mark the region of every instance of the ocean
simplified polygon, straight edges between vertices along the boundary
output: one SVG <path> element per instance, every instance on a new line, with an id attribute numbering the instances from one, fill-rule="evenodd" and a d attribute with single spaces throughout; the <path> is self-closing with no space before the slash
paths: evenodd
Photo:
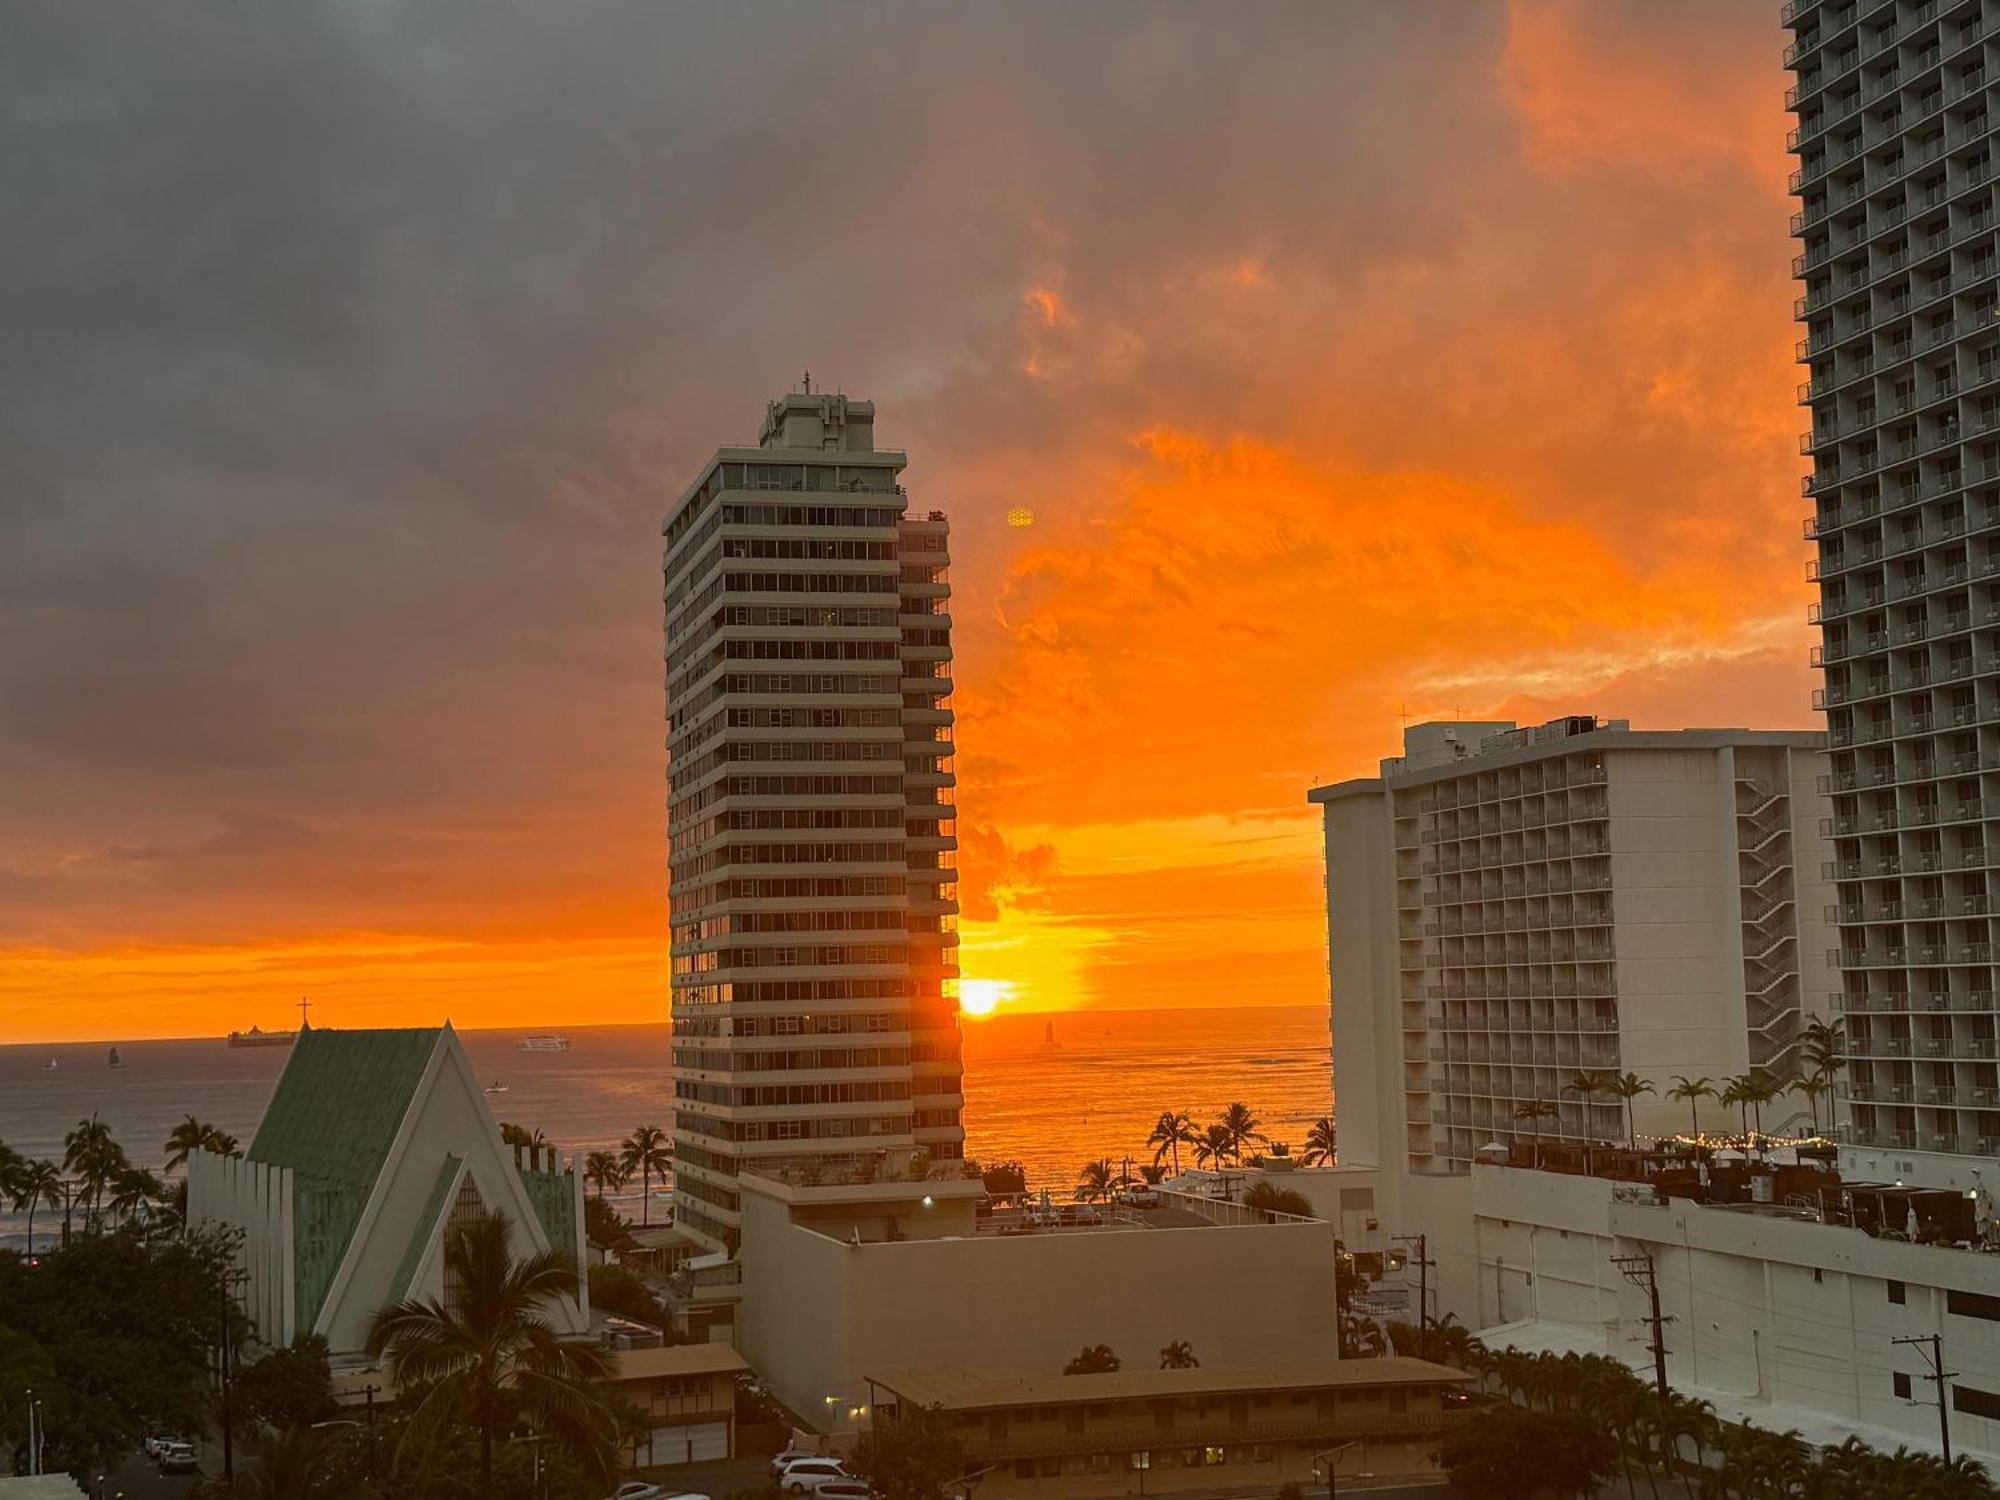
<path id="1" fill-rule="evenodd" d="M 1183 1110 L 1206 1122 L 1235 1100 L 1248 1104 L 1268 1135 L 1300 1144 L 1311 1122 L 1332 1111 L 1327 1011 L 1323 1008 L 1245 1008 L 1201 1010 L 1117 1011 L 995 1016 L 964 1021 L 967 1152 L 983 1162 L 1019 1160 L 1034 1187 L 1066 1194 L 1084 1162 L 1103 1156 L 1151 1160 L 1144 1140 L 1163 1109 Z M 189 1112 L 235 1135 L 247 1146 L 290 1052 L 285 1048 L 230 1049 L 218 1038 L 118 1043 L 122 1067 L 112 1070 L 104 1043 L 0 1047 L 0 1141 L 27 1156 L 61 1160 L 63 1134 L 95 1111 L 135 1160 L 158 1167 L 169 1131 Z M 487 1097 L 496 1118 L 536 1129 L 565 1150 L 611 1149 L 641 1123 L 672 1130 L 669 1033 L 664 1025 L 571 1028 L 566 1053 L 522 1052 L 519 1031 L 465 1031 L 460 1035 L 477 1074 L 504 1089 Z M 0 1244 L 19 1244 L 24 1224 L 0 1211 Z M 640 1192 L 634 1183 L 617 1199 L 630 1217 L 640 1217 Z M 38 1214 L 38 1236 L 50 1216 Z"/>

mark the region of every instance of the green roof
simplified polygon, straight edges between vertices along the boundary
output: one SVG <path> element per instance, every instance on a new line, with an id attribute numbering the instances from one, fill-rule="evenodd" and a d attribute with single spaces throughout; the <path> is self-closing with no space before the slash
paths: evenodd
<path id="1" fill-rule="evenodd" d="M 250 1160 L 290 1168 L 294 1172 L 295 1210 L 294 1231 L 296 1316 L 300 1330 L 312 1327 L 441 1035 L 439 1028 L 351 1031 L 301 1028 L 280 1081 L 247 1154 Z"/>

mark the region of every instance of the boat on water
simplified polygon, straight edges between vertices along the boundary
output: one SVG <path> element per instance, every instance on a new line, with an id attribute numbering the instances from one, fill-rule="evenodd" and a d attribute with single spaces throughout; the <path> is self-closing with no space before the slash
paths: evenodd
<path id="1" fill-rule="evenodd" d="M 495 1095 L 509 1092 L 509 1086 L 500 1080 L 496 1080 L 486 1085 L 483 1092 L 488 1095 Z"/>
<path id="2" fill-rule="evenodd" d="M 118 1069 L 124 1066 L 116 1047 L 109 1048 L 108 1067 L 114 1069 Z"/>
<path id="3" fill-rule="evenodd" d="M 59 1061 L 52 1057 L 44 1064 L 43 1071 L 55 1070 L 59 1068 Z"/>
<path id="4" fill-rule="evenodd" d="M 520 1050 L 531 1052 L 564 1052 L 570 1048 L 570 1040 L 567 1036 L 558 1034 L 537 1034 L 523 1037 L 518 1044 Z"/>
<path id="5" fill-rule="evenodd" d="M 232 1031 L 227 1037 L 227 1045 L 231 1048 L 289 1046 L 295 1042 L 296 1033 L 291 1031 L 264 1031 L 254 1024 L 248 1031 Z"/>
<path id="6" fill-rule="evenodd" d="M 1053 1020 L 1045 1023 L 1044 1050 L 1057 1050 L 1061 1049 L 1061 1044 L 1056 1038 Z"/>

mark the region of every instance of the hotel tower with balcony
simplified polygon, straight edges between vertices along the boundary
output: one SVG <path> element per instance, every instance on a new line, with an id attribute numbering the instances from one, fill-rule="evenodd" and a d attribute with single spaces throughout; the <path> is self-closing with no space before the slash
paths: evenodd
<path id="1" fill-rule="evenodd" d="M 1380 776 L 1314 788 L 1325 826 L 1335 1088 L 1341 1161 L 1380 1166 L 1391 1218 L 1400 1218 L 1398 1178 L 1462 1174 L 1488 1142 L 1623 1139 L 1625 1103 L 1568 1087 L 1579 1073 L 1635 1072 L 1655 1086 L 1633 1110 L 1641 1134 L 1686 1130 L 1689 1108 L 1664 1096 L 1674 1075 L 1722 1077 L 1760 1068 L 1795 1077 L 1802 997 L 1829 986 L 1819 734 L 1730 730 L 1632 731 L 1622 722 L 1572 716 L 1526 730 L 1504 722 L 1417 724 L 1405 731 L 1405 755 L 1382 763 Z M 1705 1100 L 1703 1128 L 1733 1128 L 1733 1113 Z M 1781 1128 L 1790 1106 L 1765 1113 L 1766 1128 Z"/>
<path id="2" fill-rule="evenodd" d="M 962 1157 L 947 519 L 939 512 L 911 513 L 900 479 L 907 455 L 875 447 L 873 404 L 809 391 L 770 402 L 757 446 L 719 448 L 670 511 L 664 530 L 676 1225 L 700 1246 L 734 1253 L 740 1221 L 738 1173 L 753 1166 L 866 1170 L 875 1162 Z"/>
<path id="3" fill-rule="evenodd" d="M 1797 256 L 1809 424 L 1806 536 L 1817 543 L 1820 698 L 1827 716 L 1838 929 L 1836 1003 L 1845 1012 L 1851 1062 L 1843 1078 L 1856 1146 L 1908 1151 L 2000 1153 L 2000 1075 L 1996 1075 L 1995 885 L 2000 854 L 2000 337 L 1993 83 L 2000 56 L 2000 0 L 1801 0 L 1784 8 L 1792 45 Z"/>

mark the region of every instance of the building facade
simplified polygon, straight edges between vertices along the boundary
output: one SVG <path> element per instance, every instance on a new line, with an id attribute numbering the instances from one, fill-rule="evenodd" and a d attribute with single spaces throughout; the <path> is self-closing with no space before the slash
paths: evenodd
<path id="1" fill-rule="evenodd" d="M 1202 1369 L 1126 1369 L 1111 1373 L 1063 1375 L 1050 1370 L 951 1367 L 872 1374 L 869 1378 L 871 1420 L 888 1429 L 911 1407 L 942 1411 L 955 1426 L 969 1470 L 981 1474 L 977 1493 L 1000 1500 L 1190 1493 L 1272 1494 L 1282 1486 L 1367 1485 L 1391 1479 L 1438 1479 L 1436 1449 L 1459 1409 L 1455 1399 L 1471 1377 L 1440 1365 L 1405 1357 L 1338 1362 L 1322 1357 L 1318 1364 L 1221 1372 Z"/>
<path id="2" fill-rule="evenodd" d="M 906 455 L 874 446 L 872 404 L 836 395 L 791 393 L 769 404 L 757 446 L 719 448 L 676 503 L 663 526 L 677 1224 L 703 1247 L 734 1253 L 740 1224 L 739 1167 L 747 1161 L 823 1160 L 847 1166 L 916 1147 L 935 1160 L 962 1157 L 947 523 L 942 513 L 911 514 L 900 481 Z"/>
<path id="3" fill-rule="evenodd" d="M 584 1257 L 584 1184 L 578 1165 L 551 1146 L 522 1151 L 504 1144 L 462 1046 L 449 1027 L 344 1031 L 302 1027 L 249 1149 L 241 1158 L 196 1151 L 188 1163 L 188 1220 L 239 1230 L 240 1298 L 260 1344 L 279 1349 L 309 1335 L 322 1336 L 336 1360 L 360 1356 L 370 1323 L 379 1308 L 408 1299 L 446 1299 L 454 1294 L 444 1246 L 453 1225 L 490 1212 L 508 1220 L 510 1245 L 517 1257 L 553 1250 L 577 1267 L 579 1297 L 552 1302 L 543 1313 L 565 1337 L 588 1333 L 590 1316 Z"/>
<path id="4" fill-rule="evenodd" d="M 1780 1079 L 1793 1075 L 1805 997 L 1828 989 L 1820 736 L 1713 729 L 1636 733 L 1621 723 L 1571 717 L 1525 731 L 1506 723 L 1420 724 L 1406 731 L 1404 757 L 1383 762 L 1381 776 L 1313 789 L 1325 825 L 1335 1080 L 1342 1162 L 1382 1166 L 1390 1216 L 1410 1175 L 1462 1174 L 1488 1142 L 1623 1139 L 1626 1104 L 1568 1088 L 1577 1073 L 1635 1072 L 1654 1086 L 1632 1104 L 1640 1132 L 1687 1129 L 1689 1108 L 1665 1097 L 1673 1076 L 1722 1078 L 1762 1067 Z M 1733 1123 L 1715 1101 L 1698 1101 L 1709 1127 Z"/>
<path id="5" fill-rule="evenodd" d="M 2000 861 L 2000 324 L 1990 60 L 2000 22 L 1995 0 L 1797 2 L 1788 6 L 1797 199 L 1800 355 L 1810 375 L 1799 396 L 1810 412 L 1807 537 L 1817 543 L 1820 698 L 1827 714 L 1839 924 L 1837 996 L 1846 1016 L 1851 1064 L 1845 1077 L 1857 1145 L 1936 1153 L 2000 1151 L 1999 976 L 1993 946 L 1995 861 Z"/>

